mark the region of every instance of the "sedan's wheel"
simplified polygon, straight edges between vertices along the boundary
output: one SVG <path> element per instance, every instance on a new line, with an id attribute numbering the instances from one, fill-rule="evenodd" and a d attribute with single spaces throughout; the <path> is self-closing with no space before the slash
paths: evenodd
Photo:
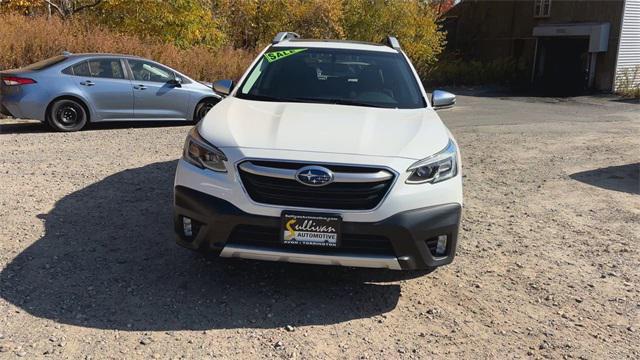
<path id="1" fill-rule="evenodd" d="M 204 100 L 197 105 L 194 115 L 194 120 L 193 118 L 194 123 L 196 123 L 203 119 L 209 111 L 218 102 L 211 100 Z"/>
<path id="2" fill-rule="evenodd" d="M 66 132 L 77 131 L 83 128 L 87 122 L 87 113 L 85 109 L 81 104 L 74 100 L 68 99 L 63 99 L 55 102 L 51 107 L 48 118 L 50 126 L 51 126 L 56 130 Z"/>

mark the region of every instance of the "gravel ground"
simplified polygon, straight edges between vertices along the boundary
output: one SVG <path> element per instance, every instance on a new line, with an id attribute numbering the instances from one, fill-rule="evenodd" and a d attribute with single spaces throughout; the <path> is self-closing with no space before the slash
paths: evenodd
<path id="1" fill-rule="evenodd" d="M 71 134 L 51 133 L 38 124 L 0 119 L 0 358 L 345 358 L 349 359 L 452 358 L 640 358 L 640 104 L 623 102 L 609 96 L 562 99 L 460 95 L 458 107 L 440 112 L 462 146 L 465 182 L 465 207 L 458 256 L 452 265 L 425 274 L 202 258 L 174 245 L 171 222 L 171 194 L 173 171 L 189 126 L 102 126 Z"/>

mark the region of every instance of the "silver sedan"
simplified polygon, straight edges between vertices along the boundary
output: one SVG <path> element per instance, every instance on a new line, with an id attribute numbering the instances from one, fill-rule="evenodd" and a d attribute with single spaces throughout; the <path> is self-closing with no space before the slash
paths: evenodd
<path id="1" fill-rule="evenodd" d="M 76 131 L 81 129 L 89 122 L 163 120 L 197 122 L 222 98 L 212 90 L 210 84 L 200 83 L 177 71 L 154 61 L 132 56 L 109 54 L 75 54 L 65 53 L 19 69 L 0 71 L 0 113 L 18 118 L 37 119 L 60 131 Z"/>

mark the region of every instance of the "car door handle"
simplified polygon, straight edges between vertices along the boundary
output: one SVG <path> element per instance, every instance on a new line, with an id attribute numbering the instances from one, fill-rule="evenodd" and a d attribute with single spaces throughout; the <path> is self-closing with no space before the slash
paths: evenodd
<path id="1" fill-rule="evenodd" d="M 85 81 L 80 82 L 80 85 L 87 86 L 93 86 L 96 84 L 92 81 L 89 80 Z"/>
<path id="2" fill-rule="evenodd" d="M 136 85 L 135 84 L 134 89 L 140 90 L 144 90 L 148 88 L 144 85 Z"/>

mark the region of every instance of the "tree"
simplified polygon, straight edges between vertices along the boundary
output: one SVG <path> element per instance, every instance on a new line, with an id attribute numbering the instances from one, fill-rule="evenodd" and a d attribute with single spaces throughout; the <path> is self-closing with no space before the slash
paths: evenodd
<path id="1" fill-rule="evenodd" d="M 444 36 L 436 22 L 438 16 L 453 4 L 453 0 L 0 0 L 0 11 L 18 12 L 29 15 L 46 13 L 48 6 L 63 19 L 82 12 L 77 18 L 89 28 L 97 31 L 104 26 L 116 31 L 155 41 L 174 44 L 183 49 L 198 45 L 208 48 L 217 48 L 223 45 L 229 45 L 234 48 L 253 50 L 268 44 L 276 33 L 282 31 L 294 31 L 307 38 L 348 39 L 378 42 L 388 35 L 397 36 L 419 72 L 425 75 L 442 50 L 444 43 Z"/>
<path id="2" fill-rule="evenodd" d="M 241 1 L 227 0 L 212 0 L 212 6 L 213 16 L 221 23 L 230 43 L 235 47 L 252 48 L 268 44 L 276 33 L 282 31 L 290 31 L 297 32 L 306 37 L 329 38 L 342 38 L 344 34 L 342 27 L 342 6 L 343 0 L 245 0 Z"/>
<path id="3" fill-rule="evenodd" d="M 96 8 L 92 15 L 99 22 L 117 31 L 144 37 L 152 37 L 161 39 L 166 42 L 171 42 L 183 48 L 195 45 L 204 45 L 210 47 L 217 47 L 224 42 L 225 37 L 220 28 L 222 28 L 211 15 L 209 0 L 152 0 L 142 1 L 120 0 L 104 0 L 100 6 Z"/>
<path id="4" fill-rule="evenodd" d="M 79 13 L 99 5 L 104 0 L 3 0 L 5 1 L 0 0 L 0 4 L 3 11 L 16 12 L 28 15 L 46 14 L 50 17 L 54 12 L 59 15 L 62 19 L 66 19 L 77 13 Z"/>
<path id="5" fill-rule="evenodd" d="M 456 4 L 456 0 L 430 0 L 430 4 L 433 9 L 438 17 L 444 14 L 448 11 Z"/>
<path id="6" fill-rule="evenodd" d="M 103 0 L 91 0 L 87 1 L 79 0 L 44 0 L 47 6 L 56 10 L 60 17 L 64 19 L 69 17 L 75 14 L 94 7 L 98 6 Z"/>
<path id="7" fill-rule="evenodd" d="M 436 60 L 444 46 L 444 35 L 436 23 L 438 7 L 434 1 L 448 1 L 446 0 L 319 0 L 212 0 L 212 10 L 215 18 L 218 19 L 228 40 L 234 47 L 251 48 L 267 45 L 278 31 L 294 31 L 307 38 L 349 39 L 378 42 L 388 35 L 397 36 L 419 72 L 424 74 Z"/>
<path id="8" fill-rule="evenodd" d="M 425 74 L 443 49 L 445 34 L 440 29 L 436 22 L 437 16 L 433 8 L 427 2 L 415 0 L 408 1 L 360 0 L 345 1 L 344 12 L 344 30 L 349 39 L 378 42 L 388 35 L 395 35 L 399 40 L 403 48 L 411 58 L 414 65 L 419 73 Z"/>
<path id="9" fill-rule="evenodd" d="M 18 13 L 26 15 L 30 15 L 36 13 L 40 10 L 44 15 L 45 7 L 45 3 L 40 0 L 0 0 L 0 12 L 9 13 Z"/>

